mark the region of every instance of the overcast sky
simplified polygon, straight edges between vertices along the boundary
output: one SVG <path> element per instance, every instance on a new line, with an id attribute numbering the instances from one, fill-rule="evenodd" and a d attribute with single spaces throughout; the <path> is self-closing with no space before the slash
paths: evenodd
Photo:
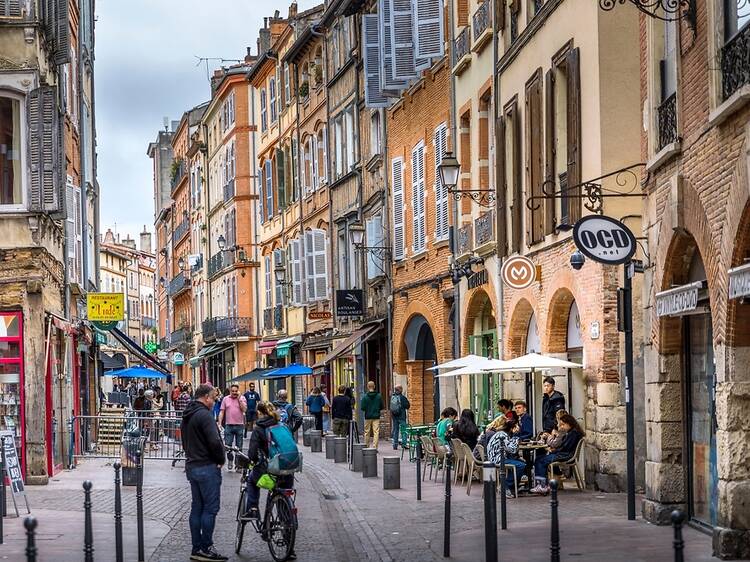
<path id="1" fill-rule="evenodd" d="M 153 184 L 151 162 L 146 153 L 148 143 L 154 140 L 165 116 L 178 121 L 184 111 L 207 100 L 210 94 L 205 63 L 197 65 L 199 57 L 242 59 L 249 45 L 256 54 L 256 39 L 264 17 L 271 16 L 277 8 L 284 17 L 288 11 L 289 0 L 97 0 L 95 81 L 98 154 L 98 180 L 101 187 L 101 232 L 114 227 L 123 237 L 129 233 L 137 240 L 143 226 L 153 232 Z M 323 0 L 298 0 L 300 12 L 318 4 Z M 220 60 L 210 60 L 209 69 L 220 66 Z"/>

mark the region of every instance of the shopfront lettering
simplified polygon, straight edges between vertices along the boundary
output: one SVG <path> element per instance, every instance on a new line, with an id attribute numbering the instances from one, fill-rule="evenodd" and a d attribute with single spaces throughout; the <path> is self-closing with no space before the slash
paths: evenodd
<path id="1" fill-rule="evenodd" d="M 750 296 L 750 264 L 746 264 L 729 270 L 729 298 L 732 299 Z"/>
<path id="2" fill-rule="evenodd" d="M 698 282 L 680 287 L 659 293 L 656 296 L 657 317 L 665 316 L 676 315 L 691 311 L 697 309 L 698 299 L 698 292 L 703 283 Z"/>
<path id="3" fill-rule="evenodd" d="M 625 263 L 632 259 L 635 252 L 636 242 L 633 233 L 619 221 L 606 216 L 590 215 L 579 220 L 574 227 L 573 236 L 576 247 L 586 256 L 600 263 L 611 265 Z"/>

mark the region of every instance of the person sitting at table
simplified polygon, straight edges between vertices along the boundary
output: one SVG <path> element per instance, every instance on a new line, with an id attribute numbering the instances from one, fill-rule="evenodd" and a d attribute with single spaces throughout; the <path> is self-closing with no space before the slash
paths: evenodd
<path id="1" fill-rule="evenodd" d="M 560 428 L 559 423 L 562 416 L 569 413 L 565 410 L 558 410 L 556 413 L 556 421 L 555 428 L 548 433 L 543 433 L 539 436 L 541 441 L 547 444 L 548 447 L 558 447 L 562 441 L 566 431 Z"/>
<path id="2" fill-rule="evenodd" d="M 579 442 L 584 436 L 584 432 L 574 417 L 569 414 L 562 415 L 558 424 L 560 432 L 566 432 L 560 445 L 554 448 L 550 448 L 549 454 L 537 458 L 534 465 L 535 478 L 536 486 L 530 490 L 533 493 L 545 494 L 549 493 L 549 488 L 547 480 L 547 469 L 550 464 L 557 461 L 569 460 L 575 454 L 576 448 Z"/>
<path id="3" fill-rule="evenodd" d="M 533 428 L 533 421 L 527 412 L 528 408 L 526 402 L 521 400 L 515 401 L 514 410 L 518 416 L 518 420 L 520 429 L 518 435 L 519 439 L 523 441 L 531 439 L 534 435 Z"/>
<path id="4" fill-rule="evenodd" d="M 522 474 L 526 468 L 526 463 L 517 456 L 519 448 L 519 439 L 517 435 L 520 429 L 516 422 L 510 420 L 506 420 L 501 429 L 496 432 L 490 440 L 486 450 L 487 460 L 499 467 L 501 463 L 501 451 L 505 450 L 505 465 L 512 465 L 516 467 L 515 474 Z M 513 472 L 511 471 L 506 473 L 506 497 L 511 498 L 515 497 L 512 491 L 514 487 Z"/>
<path id="5" fill-rule="evenodd" d="M 461 413 L 460 419 L 451 429 L 451 436 L 467 444 L 472 451 L 477 443 L 479 436 L 479 430 L 475 422 L 475 416 L 473 411 L 469 409 L 464 409 Z"/>
<path id="6" fill-rule="evenodd" d="M 501 430 L 507 420 L 503 415 L 497 417 L 493 420 L 486 426 L 484 430 L 481 434 L 478 440 L 478 445 L 482 445 L 486 450 L 490 440 L 497 431 Z"/>
<path id="7" fill-rule="evenodd" d="M 436 436 L 440 443 L 444 445 L 447 444 L 446 435 L 458 416 L 458 412 L 452 407 L 446 407 L 442 412 L 436 426 Z"/>
<path id="8" fill-rule="evenodd" d="M 510 400 L 506 399 L 502 399 L 497 402 L 498 407 L 500 414 L 510 419 L 512 414 L 509 413 L 513 411 L 513 404 Z"/>

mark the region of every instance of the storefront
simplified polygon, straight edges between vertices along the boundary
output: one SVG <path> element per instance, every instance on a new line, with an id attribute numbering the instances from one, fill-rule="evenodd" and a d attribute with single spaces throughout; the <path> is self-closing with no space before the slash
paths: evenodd
<path id="1" fill-rule="evenodd" d="M 487 293 L 481 289 L 477 289 L 471 294 L 464 327 L 467 332 L 469 353 L 489 358 L 499 358 L 498 349 L 497 324 L 492 303 Z M 497 374 L 485 375 L 477 374 L 464 377 L 468 382 L 468 407 L 474 411 L 482 421 L 493 417 L 496 409 L 495 404 L 501 397 L 501 375 Z"/>
<path id="2" fill-rule="evenodd" d="M 24 475 L 25 473 L 24 429 L 25 425 L 24 414 L 24 371 L 23 348 L 23 316 L 20 312 L 0 312 L 0 432 L 6 435 L 12 434 L 21 462 Z"/>

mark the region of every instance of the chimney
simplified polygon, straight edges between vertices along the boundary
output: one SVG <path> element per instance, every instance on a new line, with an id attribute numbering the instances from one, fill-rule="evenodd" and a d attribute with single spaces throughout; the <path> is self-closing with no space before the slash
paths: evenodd
<path id="1" fill-rule="evenodd" d="M 104 236 L 103 244 L 109 244 L 111 245 L 115 243 L 115 239 L 112 230 L 108 228 Z"/>
<path id="2" fill-rule="evenodd" d="M 128 234 L 128 236 L 123 239 L 122 238 L 121 245 L 129 248 L 133 250 L 136 250 L 136 244 L 134 239 L 132 239 Z"/>
<path id="3" fill-rule="evenodd" d="M 297 2 L 292 2 L 289 7 L 288 18 L 292 19 L 296 17 L 298 12 L 298 6 Z"/>
<path id="4" fill-rule="evenodd" d="M 280 12 L 279 10 L 275 10 L 273 19 L 276 20 L 280 19 Z"/>
<path id="5" fill-rule="evenodd" d="M 152 253 L 152 237 L 151 233 L 146 230 L 146 226 L 144 224 L 143 230 L 140 234 L 140 251 L 148 253 Z"/>

